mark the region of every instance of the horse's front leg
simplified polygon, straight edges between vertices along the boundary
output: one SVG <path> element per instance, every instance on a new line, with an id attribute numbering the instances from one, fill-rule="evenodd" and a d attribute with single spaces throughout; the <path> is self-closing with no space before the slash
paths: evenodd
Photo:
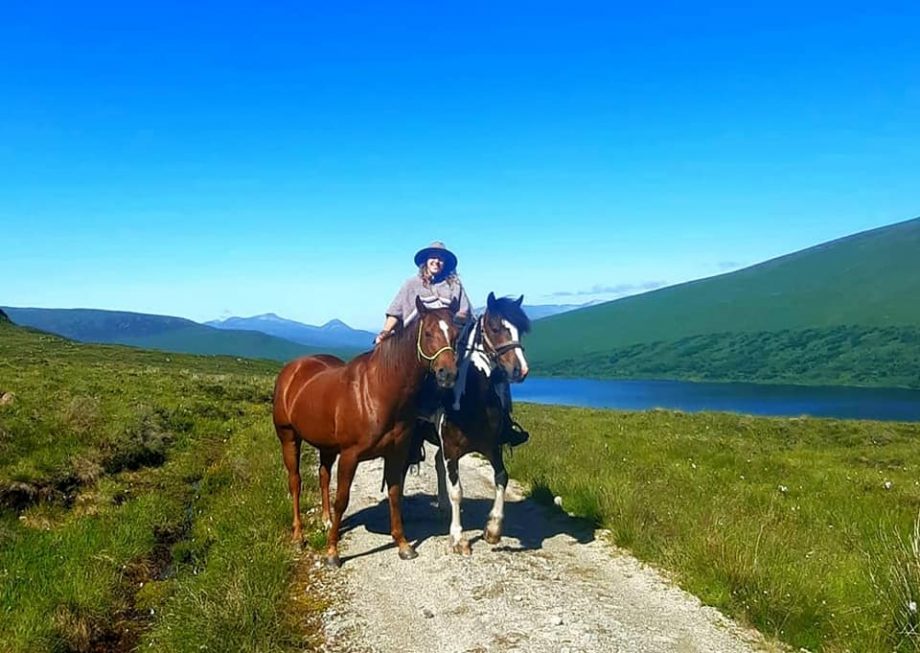
<path id="1" fill-rule="evenodd" d="M 338 468 L 336 494 L 332 516 L 332 523 L 329 531 L 326 564 L 330 567 L 340 567 L 341 563 L 338 553 L 338 543 L 340 535 L 341 522 L 349 503 L 351 486 L 358 464 L 358 458 L 356 452 L 352 450 L 347 450 L 340 455 Z"/>
<path id="2" fill-rule="evenodd" d="M 331 470 L 337 456 L 336 452 L 320 451 L 319 481 L 321 496 L 321 505 L 322 509 L 321 516 L 323 525 L 325 529 L 329 530 L 332 525 L 330 498 L 330 493 L 329 495 Z"/>
<path id="3" fill-rule="evenodd" d="M 446 485 L 451 507 L 450 544 L 451 551 L 464 555 L 471 555 L 470 543 L 462 537 L 463 530 L 460 517 L 462 496 L 462 488 L 459 476 L 459 455 L 455 452 L 448 453 L 449 448 L 444 441 L 444 430 L 445 426 L 442 420 L 439 430 L 442 439 L 439 455 L 446 469 Z"/>
<path id="4" fill-rule="evenodd" d="M 504 514 L 504 495 L 508 482 L 508 475 L 505 469 L 500 445 L 493 449 L 490 459 L 494 472 L 495 494 L 493 506 L 489 514 L 484 536 L 487 543 L 494 545 L 499 543 L 501 539 Z"/>
<path id="5" fill-rule="evenodd" d="M 447 490 L 446 473 L 444 458 L 441 453 L 443 450 L 443 443 L 439 440 L 439 445 L 435 457 L 435 463 L 437 482 L 437 508 L 440 513 L 445 514 L 449 509 L 449 499 Z"/>
<path id="6" fill-rule="evenodd" d="M 401 511 L 401 504 L 408 452 L 405 446 L 396 446 L 385 456 L 384 469 L 384 476 L 388 489 L 388 500 L 390 513 L 391 535 L 398 548 L 399 557 L 404 560 L 415 559 L 418 554 L 406 539 L 404 532 Z"/>

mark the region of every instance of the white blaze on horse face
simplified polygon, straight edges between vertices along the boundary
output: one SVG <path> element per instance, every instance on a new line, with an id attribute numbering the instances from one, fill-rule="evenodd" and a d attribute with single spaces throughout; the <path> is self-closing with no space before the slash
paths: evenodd
<path id="1" fill-rule="evenodd" d="M 502 320 L 503 325 L 508 329 L 511 334 L 513 342 L 518 343 L 520 342 L 519 330 L 508 320 Z M 529 367 L 524 356 L 522 348 L 519 347 L 515 349 L 515 353 L 521 365 L 525 369 Z"/>
<path id="2" fill-rule="evenodd" d="M 445 346 L 450 346 L 449 328 L 447 324 L 444 320 L 439 320 L 438 324 L 440 328 L 444 334 L 445 340 Z"/>

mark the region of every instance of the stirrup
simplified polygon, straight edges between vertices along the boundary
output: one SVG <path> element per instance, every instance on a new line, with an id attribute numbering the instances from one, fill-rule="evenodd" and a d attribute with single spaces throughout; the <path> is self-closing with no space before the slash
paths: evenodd
<path id="1" fill-rule="evenodd" d="M 514 447 L 519 446 L 525 443 L 529 440 L 530 434 L 517 422 L 513 419 L 509 418 L 501 437 L 501 443 Z"/>

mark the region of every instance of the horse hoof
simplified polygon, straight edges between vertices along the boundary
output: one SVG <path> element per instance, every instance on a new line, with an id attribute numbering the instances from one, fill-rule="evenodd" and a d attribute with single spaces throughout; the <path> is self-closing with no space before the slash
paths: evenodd
<path id="1" fill-rule="evenodd" d="M 498 544 L 501 540 L 501 533 L 487 530 L 484 535 L 483 539 L 490 545 L 494 545 Z"/>
<path id="2" fill-rule="evenodd" d="M 417 558 L 418 556 L 417 552 L 411 547 L 407 547 L 407 548 L 399 550 L 398 554 L 400 559 L 405 560 L 409 560 Z"/>
<path id="3" fill-rule="evenodd" d="M 337 569 L 341 567 L 341 559 L 336 555 L 334 556 L 327 556 L 325 560 L 325 564 L 327 568 L 332 569 Z"/>
<path id="4" fill-rule="evenodd" d="M 451 546 L 452 552 L 458 554 L 465 556 L 470 556 L 472 552 L 470 544 L 467 540 L 463 540 Z"/>

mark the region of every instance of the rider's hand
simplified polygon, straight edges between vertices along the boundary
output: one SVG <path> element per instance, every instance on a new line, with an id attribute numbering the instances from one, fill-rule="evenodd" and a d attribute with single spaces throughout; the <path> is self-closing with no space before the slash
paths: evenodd
<path id="1" fill-rule="evenodd" d="M 389 330 L 383 330 L 379 332 L 375 338 L 374 343 L 375 346 L 393 334 L 393 331 Z"/>

